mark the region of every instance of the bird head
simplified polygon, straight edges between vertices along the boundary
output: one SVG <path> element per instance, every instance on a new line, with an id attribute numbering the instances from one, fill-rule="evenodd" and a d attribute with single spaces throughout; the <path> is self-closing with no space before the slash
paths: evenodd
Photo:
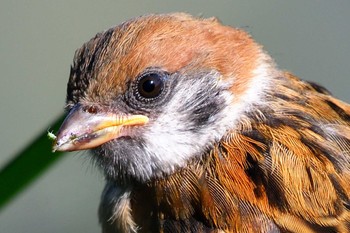
<path id="1" fill-rule="evenodd" d="M 122 181 L 131 179 L 142 182 L 169 175 L 184 167 L 191 161 L 209 156 L 209 152 L 217 142 L 223 139 L 227 133 L 235 129 L 236 125 L 250 109 L 263 103 L 264 92 L 270 86 L 268 76 L 275 76 L 278 72 L 269 56 L 265 54 L 260 46 L 253 41 L 249 35 L 240 29 L 224 26 L 214 18 L 206 19 L 195 18 L 185 14 L 150 15 L 136 18 L 98 34 L 76 51 L 67 87 L 67 108 L 68 114 L 58 133 L 53 150 L 62 151 L 70 151 L 92 149 L 93 157 L 105 172 L 108 178 Z"/>

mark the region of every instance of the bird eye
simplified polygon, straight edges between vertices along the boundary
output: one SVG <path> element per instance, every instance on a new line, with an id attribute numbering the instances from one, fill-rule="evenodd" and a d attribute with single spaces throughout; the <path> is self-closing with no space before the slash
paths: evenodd
<path id="1" fill-rule="evenodd" d="M 147 73 L 140 77 L 139 81 L 138 79 L 138 84 L 137 89 L 140 96 L 149 99 L 158 97 L 162 92 L 164 88 L 164 83 L 162 75 L 161 75 L 157 73 Z"/>

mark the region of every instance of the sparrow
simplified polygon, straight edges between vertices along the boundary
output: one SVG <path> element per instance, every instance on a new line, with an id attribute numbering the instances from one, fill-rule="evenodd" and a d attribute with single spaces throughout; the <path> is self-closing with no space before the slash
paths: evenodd
<path id="1" fill-rule="evenodd" d="M 350 232 L 350 106 L 334 97 L 323 87 L 315 83 L 302 80 L 290 73 L 279 69 L 271 57 L 243 30 L 224 25 L 214 18 L 202 19 L 182 13 L 148 15 L 135 18 L 98 34 L 76 51 L 67 86 L 66 107 L 68 114 L 57 134 L 53 147 L 55 151 L 91 150 L 92 161 L 103 171 L 106 181 L 99 209 L 99 218 L 103 233 L 131 232 L 194 232 L 283 233 Z"/>

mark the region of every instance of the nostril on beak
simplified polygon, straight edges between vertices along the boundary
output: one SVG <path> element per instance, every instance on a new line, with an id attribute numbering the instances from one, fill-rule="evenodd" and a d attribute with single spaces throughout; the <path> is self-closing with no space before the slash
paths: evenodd
<path id="1" fill-rule="evenodd" d="M 93 105 L 89 105 L 91 106 L 87 106 L 83 107 L 82 111 L 83 110 L 85 112 L 92 114 L 96 114 L 100 111 L 99 108 Z"/>

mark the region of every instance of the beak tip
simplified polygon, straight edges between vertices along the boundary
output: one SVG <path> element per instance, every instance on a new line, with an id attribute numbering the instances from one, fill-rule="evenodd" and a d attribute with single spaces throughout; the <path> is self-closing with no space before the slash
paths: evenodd
<path id="1" fill-rule="evenodd" d="M 72 151 L 79 150 L 78 144 L 77 146 L 73 141 L 66 141 L 62 139 L 63 140 L 55 140 L 52 146 L 52 153 L 59 152 L 67 152 Z"/>
<path id="2" fill-rule="evenodd" d="M 57 151 L 57 147 L 55 146 L 53 146 L 51 152 L 54 153 Z"/>

